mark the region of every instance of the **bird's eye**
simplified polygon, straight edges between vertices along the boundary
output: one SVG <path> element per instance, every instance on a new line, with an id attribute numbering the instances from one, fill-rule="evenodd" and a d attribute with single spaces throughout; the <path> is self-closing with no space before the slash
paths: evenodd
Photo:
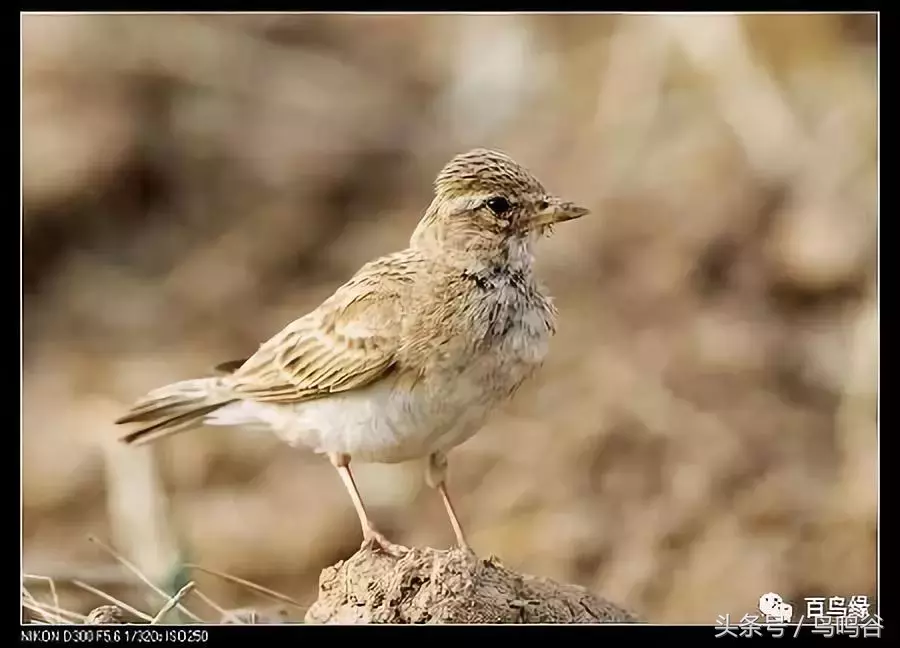
<path id="1" fill-rule="evenodd" d="M 539 211 L 543 211 L 547 209 L 549 207 L 549 203 L 545 200 L 542 200 L 538 202 L 537 207 Z"/>
<path id="2" fill-rule="evenodd" d="M 499 215 L 504 213 L 510 209 L 510 204 L 504 197 L 494 197 L 487 200 L 486 204 L 495 214 Z"/>

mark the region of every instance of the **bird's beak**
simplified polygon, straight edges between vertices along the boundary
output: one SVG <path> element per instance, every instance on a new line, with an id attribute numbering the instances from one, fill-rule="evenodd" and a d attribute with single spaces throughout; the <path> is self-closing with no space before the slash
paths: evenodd
<path id="1" fill-rule="evenodd" d="M 536 229 L 579 218 L 590 213 L 588 209 L 577 205 L 571 202 L 566 202 L 556 199 L 548 199 L 546 208 L 536 212 L 529 221 L 528 225 L 530 229 Z"/>

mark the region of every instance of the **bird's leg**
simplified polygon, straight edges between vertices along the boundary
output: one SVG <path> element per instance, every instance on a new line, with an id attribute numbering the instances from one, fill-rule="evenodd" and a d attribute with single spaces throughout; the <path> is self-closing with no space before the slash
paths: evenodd
<path id="1" fill-rule="evenodd" d="M 444 452 L 435 452 L 429 456 L 426 472 L 426 480 L 430 487 L 437 489 L 440 494 L 454 532 L 458 546 L 465 551 L 473 553 L 471 548 L 467 541 L 449 496 L 446 486 L 446 480 L 448 460 Z"/>
<path id="2" fill-rule="evenodd" d="M 370 548 L 377 546 L 389 555 L 398 558 L 408 553 L 409 549 L 391 542 L 380 532 L 375 528 L 369 518 L 349 467 L 350 457 L 345 454 L 334 453 L 329 454 L 329 458 L 336 469 L 351 498 L 360 522 L 364 539 L 360 549 Z"/>

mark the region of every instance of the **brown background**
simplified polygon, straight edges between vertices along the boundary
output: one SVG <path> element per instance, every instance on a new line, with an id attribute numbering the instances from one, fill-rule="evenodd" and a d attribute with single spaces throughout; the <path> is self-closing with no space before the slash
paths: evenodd
<path id="1" fill-rule="evenodd" d="M 501 147 L 534 171 L 551 190 L 593 208 L 592 217 L 559 228 L 540 250 L 539 267 L 560 308 L 561 325 L 545 369 L 451 459 L 451 489 L 477 552 L 498 555 L 511 568 L 584 585 L 659 622 L 713 623 L 717 615 L 753 612 L 760 594 L 773 590 L 795 604 L 805 596 L 875 594 L 877 314 L 876 299 L 876 25 L 872 16 L 158 16 L 27 16 L 23 18 L 24 364 L 24 570 L 54 578 L 65 604 L 85 611 L 103 601 L 67 584 L 77 578 L 146 608 L 159 605 L 86 536 L 108 540 L 152 578 L 171 585 L 185 560 L 256 581 L 310 603 L 320 568 L 352 553 L 361 539 L 351 504 L 327 461 L 240 431 L 201 430 L 145 452 L 120 448 L 112 421 L 132 399 L 158 384 L 204 373 L 217 362 L 244 356 L 288 321 L 314 307 L 367 259 L 403 246 L 430 197 L 430 180 L 450 156 L 474 146 Z M 361 487 L 380 525 L 398 542 L 441 547 L 453 540 L 438 498 L 424 486 L 420 466 L 358 468 Z M 259 596 L 216 578 L 197 576 L 202 590 L 226 607 L 260 604 Z M 47 587 L 32 581 L 34 595 L 46 601 Z"/>

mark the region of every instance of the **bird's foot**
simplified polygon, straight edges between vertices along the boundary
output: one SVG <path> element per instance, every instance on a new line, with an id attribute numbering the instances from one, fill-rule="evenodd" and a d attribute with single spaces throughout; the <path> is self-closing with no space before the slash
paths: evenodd
<path id="1" fill-rule="evenodd" d="M 457 543 L 455 549 L 463 552 L 468 556 L 472 558 L 477 558 L 477 554 L 475 552 L 468 543 Z"/>
<path id="2" fill-rule="evenodd" d="M 361 545 L 361 550 L 371 550 L 376 548 L 390 556 L 399 559 L 409 553 L 410 549 L 404 546 L 396 544 L 388 540 L 383 534 L 370 526 L 364 533 L 364 539 Z"/>

